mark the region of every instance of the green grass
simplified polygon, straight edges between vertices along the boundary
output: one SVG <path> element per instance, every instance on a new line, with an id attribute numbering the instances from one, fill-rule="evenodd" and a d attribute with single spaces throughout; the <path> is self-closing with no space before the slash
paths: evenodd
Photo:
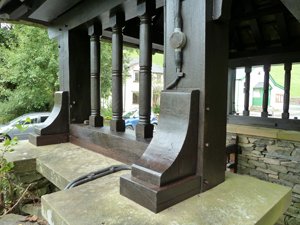
<path id="1" fill-rule="evenodd" d="M 156 54 L 152 55 L 152 63 L 156 65 L 163 66 L 164 58 L 163 54 L 158 53 L 154 53 Z M 136 59 L 139 58 L 139 51 L 140 50 L 136 49 L 135 50 L 130 52 L 130 56 L 132 59 Z"/>
<path id="2" fill-rule="evenodd" d="M 153 64 L 154 64 L 158 65 L 163 66 L 164 59 L 164 55 L 159 53 L 155 53 L 152 58 Z"/>
<path id="3" fill-rule="evenodd" d="M 290 93 L 291 97 L 300 97 L 300 63 L 296 63 L 298 64 L 293 64 L 291 75 L 291 84 Z M 270 73 L 274 80 L 280 85 L 284 87 L 284 73 L 285 73 L 283 64 L 275 64 L 277 65 L 272 65 Z M 164 59 L 164 55 L 159 53 L 155 53 L 152 58 L 153 64 L 163 66 Z M 136 59 L 134 58 L 139 58 L 139 52 L 137 48 L 136 50 L 131 52 L 130 54 L 131 58 Z"/>
<path id="4" fill-rule="evenodd" d="M 300 64 L 293 64 L 291 75 L 291 84 L 290 93 L 291 97 L 300 97 Z M 284 68 L 283 64 L 278 64 L 276 65 L 272 65 L 270 73 L 273 78 L 276 82 L 282 86 L 284 86 Z"/>

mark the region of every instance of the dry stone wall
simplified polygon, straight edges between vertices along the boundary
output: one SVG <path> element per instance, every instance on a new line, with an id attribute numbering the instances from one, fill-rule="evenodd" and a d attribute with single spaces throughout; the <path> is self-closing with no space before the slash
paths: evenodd
<path id="1" fill-rule="evenodd" d="M 278 223 L 281 224 L 296 225 L 300 225 L 300 142 L 281 140 L 265 138 L 247 135 L 242 135 L 238 134 L 239 139 L 238 143 L 241 148 L 242 152 L 238 157 L 238 173 L 250 175 L 269 182 L 281 184 L 292 188 L 292 202 L 285 214 Z"/>

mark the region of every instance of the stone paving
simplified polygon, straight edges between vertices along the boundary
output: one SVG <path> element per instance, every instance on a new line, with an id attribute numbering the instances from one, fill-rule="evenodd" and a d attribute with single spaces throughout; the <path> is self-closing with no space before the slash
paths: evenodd
<path id="1" fill-rule="evenodd" d="M 8 214 L 1 218 L 0 219 L 0 225 L 47 225 L 49 224 L 45 221 L 35 222 L 26 222 L 26 216 L 23 216 L 15 214 Z"/>

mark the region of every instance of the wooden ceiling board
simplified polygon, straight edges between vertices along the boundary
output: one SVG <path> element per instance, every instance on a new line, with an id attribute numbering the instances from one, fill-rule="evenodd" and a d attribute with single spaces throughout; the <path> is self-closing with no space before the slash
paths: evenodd
<path id="1" fill-rule="evenodd" d="M 77 4 L 83 0 L 47 0 L 35 11 L 29 16 L 29 18 L 46 22 L 50 22 L 58 17 L 63 14 Z"/>

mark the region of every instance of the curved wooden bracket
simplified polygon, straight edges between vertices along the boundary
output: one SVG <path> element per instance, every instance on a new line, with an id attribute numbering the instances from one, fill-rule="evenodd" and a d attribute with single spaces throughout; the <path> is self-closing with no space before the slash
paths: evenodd
<path id="1" fill-rule="evenodd" d="M 55 93 L 54 102 L 54 106 L 50 115 L 44 123 L 40 126 L 35 128 L 34 134 L 29 134 L 29 141 L 33 144 L 38 146 L 59 143 L 68 142 L 69 138 L 69 97 L 67 91 L 60 91 Z"/>
<path id="2" fill-rule="evenodd" d="M 146 150 L 142 156 L 132 167 L 132 171 L 131 175 L 121 177 L 121 194 L 135 201 L 145 207 L 155 212 L 158 212 L 180 201 L 200 192 L 200 178 L 196 176 L 197 166 L 198 136 L 199 100 L 199 91 L 196 90 L 187 92 L 169 91 L 162 92 L 161 99 L 161 108 L 160 121 L 157 132 Z M 136 195 L 137 190 L 140 195 Z"/>

